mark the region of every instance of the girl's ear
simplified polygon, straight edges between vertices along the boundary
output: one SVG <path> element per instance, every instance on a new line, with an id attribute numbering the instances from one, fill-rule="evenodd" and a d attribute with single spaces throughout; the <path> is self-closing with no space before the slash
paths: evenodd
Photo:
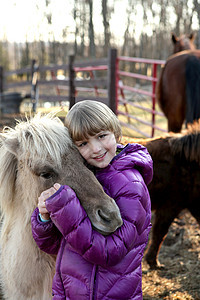
<path id="1" fill-rule="evenodd" d="M 117 144 L 118 143 L 120 143 L 122 138 L 122 135 L 118 136 L 115 136 Z"/>

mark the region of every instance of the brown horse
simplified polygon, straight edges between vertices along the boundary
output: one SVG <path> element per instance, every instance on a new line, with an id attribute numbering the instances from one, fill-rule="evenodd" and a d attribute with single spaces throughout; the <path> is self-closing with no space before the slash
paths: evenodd
<path id="1" fill-rule="evenodd" d="M 164 67 L 161 72 L 156 89 L 156 97 L 160 107 L 168 120 L 168 131 L 179 132 L 181 131 L 184 120 L 186 120 L 186 125 L 200 118 L 200 50 L 184 50 L 186 51 L 181 51 L 169 57 Z M 174 43 L 174 51 L 182 50 L 184 47 L 194 49 L 194 44 L 192 43 L 192 39 L 180 39 L 174 37 L 172 39 Z"/>
<path id="2" fill-rule="evenodd" d="M 200 141 L 200 122 L 193 125 L 189 125 L 189 128 L 181 133 L 169 133 L 162 137 L 151 139 L 129 139 L 129 142 L 136 142 L 146 146 L 153 159 L 154 165 L 154 175 L 152 181 L 148 187 L 151 197 L 152 209 L 154 213 L 153 227 L 151 232 L 152 236 L 149 245 L 145 259 L 152 269 L 159 266 L 158 257 L 159 251 L 170 226 L 173 221 L 183 209 L 188 209 L 200 225 Z M 127 142 L 126 138 L 125 141 L 123 143 Z"/>

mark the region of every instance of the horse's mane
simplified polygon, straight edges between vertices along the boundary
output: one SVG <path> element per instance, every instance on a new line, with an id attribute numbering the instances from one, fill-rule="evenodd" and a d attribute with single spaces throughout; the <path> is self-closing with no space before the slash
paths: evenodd
<path id="1" fill-rule="evenodd" d="M 169 141 L 173 155 L 179 155 L 179 157 L 184 157 L 187 161 L 191 162 L 194 161 L 200 164 L 200 119 L 197 123 L 197 121 L 192 124 L 188 124 L 187 130 L 183 130 L 181 134 L 173 134 L 171 135 L 172 137 Z"/>
<path id="2" fill-rule="evenodd" d="M 11 204 L 14 198 L 16 177 L 17 176 L 18 160 L 25 158 L 30 158 L 39 159 L 43 162 L 46 161 L 47 156 L 59 166 L 61 163 L 61 155 L 73 144 L 69 136 L 67 128 L 64 125 L 59 119 L 51 114 L 41 116 L 38 113 L 35 117 L 27 119 L 26 121 L 17 121 L 15 128 L 5 127 L 0 135 L 1 142 L 0 147 L 0 202 L 2 207 L 9 209 L 9 203 Z"/>

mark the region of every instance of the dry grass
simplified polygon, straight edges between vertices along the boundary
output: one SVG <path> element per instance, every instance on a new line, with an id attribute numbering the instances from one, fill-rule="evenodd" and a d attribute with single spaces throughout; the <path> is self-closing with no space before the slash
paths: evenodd
<path id="1" fill-rule="evenodd" d="M 145 137 L 144 133 L 151 137 L 152 133 L 152 127 L 144 124 L 137 120 L 138 119 L 140 119 L 151 124 L 152 124 L 152 114 L 146 111 L 128 104 L 127 107 L 129 115 L 130 114 L 137 119 L 136 120 L 125 116 L 120 114 L 118 116 L 119 120 L 125 123 L 129 126 L 130 125 L 135 128 L 135 130 L 126 126 L 122 126 L 122 130 L 123 136 L 134 137 Z M 167 121 L 165 117 L 159 115 L 155 115 L 155 125 L 158 127 L 162 128 L 163 130 L 167 130 Z M 148 109 L 152 109 L 152 105 L 150 101 L 140 101 L 139 104 L 141 106 Z M 159 136 L 159 135 L 164 132 L 155 129 L 154 136 Z M 119 108 L 120 111 L 125 112 L 125 107 L 122 105 L 120 105 Z M 160 110 L 157 104 L 156 107 L 156 111 L 160 111 Z"/>

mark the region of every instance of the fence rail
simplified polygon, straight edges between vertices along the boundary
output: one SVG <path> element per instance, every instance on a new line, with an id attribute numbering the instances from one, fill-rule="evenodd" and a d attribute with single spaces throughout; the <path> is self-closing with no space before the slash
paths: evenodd
<path id="1" fill-rule="evenodd" d="M 127 116 L 128 120 L 133 119 L 139 122 L 151 127 L 152 129 L 151 135 L 149 135 L 135 127 L 129 124 L 129 127 L 137 132 L 141 133 L 147 137 L 153 137 L 156 129 L 165 132 L 166 130 L 159 127 L 155 125 L 155 116 L 157 115 L 164 116 L 161 112 L 156 111 L 155 104 L 156 106 L 156 97 L 155 93 L 156 89 L 156 84 L 158 80 L 157 75 L 157 67 L 165 64 L 165 60 L 159 60 L 147 59 L 132 57 L 126 57 L 118 56 L 116 63 L 116 80 L 117 90 L 123 89 L 123 93 L 117 93 L 116 98 L 117 103 L 120 103 L 127 107 L 127 105 L 149 112 L 152 116 L 151 122 L 148 122 L 138 117 L 130 115 L 126 107 L 125 112 L 121 111 L 118 108 L 117 114 Z M 137 64 L 135 63 L 146 64 L 151 65 L 151 75 L 145 75 L 132 72 L 122 71 L 119 66 L 122 61 L 124 62 Z M 152 105 L 151 109 L 142 106 L 126 99 L 124 91 L 127 91 L 151 97 Z M 130 86 L 124 84 L 120 86 L 120 82 L 123 82 L 123 78 L 132 78 L 141 80 L 146 81 L 150 81 L 152 86 L 151 91 L 148 91 Z"/>

